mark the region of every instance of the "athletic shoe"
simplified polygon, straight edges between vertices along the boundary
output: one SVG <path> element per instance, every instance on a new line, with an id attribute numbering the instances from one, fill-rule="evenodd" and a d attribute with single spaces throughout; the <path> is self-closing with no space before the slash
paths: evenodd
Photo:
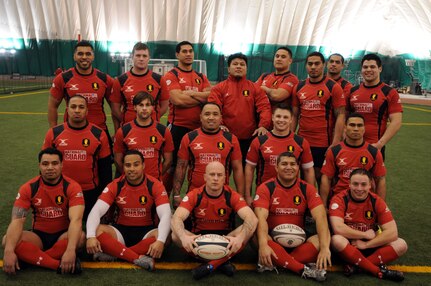
<path id="1" fill-rule="evenodd" d="M 93 261 L 104 262 L 112 262 L 117 261 L 117 258 L 108 254 L 102 252 L 98 252 L 93 255 Z"/>
<path id="2" fill-rule="evenodd" d="M 311 263 L 307 265 L 304 265 L 304 268 L 301 277 L 305 279 L 311 278 L 316 280 L 317 281 L 321 282 L 326 280 L 326 270 L 320 270 L 316 267 L 315 263 Z"/>
<path id="3" fill-rule="evenodd" d="M 275 266 L 271 266 L 271 267 L 260 264 L 257 264 L 257 271 L 258 273 L 262 273 L 266 271 L 275 271 L 278 275 L 279 273 L 276 267 Z"/>
<path id="4" fill-rule="evenodd" d="M 226 262 L 217 268 L 222 272 L 222 273 L 229 277 L 235 276 L 234 275 L 236 271 L 236 267 L 229 261 Z"/>
<path id="5" fill-rule="evenodd" d="M 81 260 L 77 257 L 76 256 L 75 263 L 74 272 L 70 273 L 71 274 L 77 275 L 82 273 L 82 269 L 80 261 Z M 57 269 L 57 274 L 62 274 L 61 266 L 60 265 Z"/>
<path id="6" fill-rule="evenodd" d="M 134 264 L 143 268 L 149 271 L 153 271 L 155 268 L 155 263 L 153 258 L 145 255 L 141 255 L 139 258 L 134 260 L 133 262 Z"/>
<path id="7" fill-rule="evenodd" d="M 380 269 L 379 278 L 387 280 L 395 281 L 396 282 L 400 282 L 404 280 L 404 276 L 403 272 L 395 270 L 390 270 L 384 265 L 380 265 Z"/>
<path id="8" fill-rule="evenodd" d="M 348 264 L 344 264 L 343 267 L 343 272 L 345 276 L 349 277 L 354 274 L 357 274 L 362 272 L 361 268 L 357 267 L 359 266 Z"/>
<path id="9" fill-rule="evenodd" d="M 192 276 L 195 280 L 199 280 L 207 276 L 211 273 L 212 273 L 214 269 L 213 265 L 209 264 L 201 264 L 201 265 L 197 267 L 192 270 Z"/>

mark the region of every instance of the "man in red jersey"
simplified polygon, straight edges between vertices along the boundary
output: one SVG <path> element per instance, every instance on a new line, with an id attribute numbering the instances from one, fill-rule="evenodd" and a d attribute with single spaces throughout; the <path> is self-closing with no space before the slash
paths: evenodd
<path id="1" fill-rule="evenodd" d="M 397 91 L 381 81 L 380 74 L 382 71 L 382 63 L 380 58 L 374 54 L 367 54 L 362 59 L 361 64 L 362 68 L 361 71 L 363 79 L 363 83 L 352 88 L 350 93 L 347 97 L 347 107 L 348 111 L 361 113 L 364 117 L 366 130 L 364 137 L 366 141 L 381 150 L 384 158 L 384 147 L 395 135 L 401 127 L 402 121 L 402 107 L 400 98 Z M 389 119 L 390 124 L 386 125 Z"/>
<path id="2" fill-rule="evenodd" d="M 119 173 L 122 173 L 123 169 L 122 163 L 124 154 L 127 150 L 135 149 L 141 152 L 145 159 L 145 173 L 150 175 L 160 180 L 170 167 L 172 162 L 172 152 L 174 149 L 172 138 L 170 131 L 167 127 L 159 123 L 152 118 L 155 102 L 151 94 L 141 91 L 136 94 L 133 99 L 133 104 L 135 112 L 135 120 L 125 124 L 118 130 L 115 136 L 114 149 L 114 159 Z"/>
<path id="3" fill-rule="evenodd" d="M 86 99 L 88 103 L 88 121 L 103 129 L 109 135 L 108 129 L 106 123 L 106 116 L 104 112 L 103 105 L 105 98 L 110 105 L 115 127 L 117 126 L 121 116 L 120 111 L 120 104 L 111 101 L 110 97 L 113 84 L 113 79 L 108 75 L 92 67 L 92 63 L 94 59 L 94 50 L 92 45 L 87 41 L 79 41 L 74 49 L 74 60 L 76 63 L 75 67 L 70 69 L 55 77 L 50 91 L 50 95 L 48 103 L 48 118 L 49 126 L 53 127 L 57 125 L 58 112 L 58 108 L 64 98 L 67 103 L 73 96 L 80 95 Z M 67 111 L 65 114 L 64 121 L 67 121 Z"/>
<path id="4" fill-rule="evenodd" d="M 188 133 L 183 137 L 178 154 L 178 161 L 175 174 L 173 190 L 174 200 L 174 206 L 178 206 L 181 201 L 180 191 L 183 184 L 187 169 L 189 169 L 188 182 L 188 190 L 192 190 L 201 186 L 205 183 L 204 178 L 205 169 L 208 163 L 215 161 L 221 162 L 225 166 L 226 172 L 226 184 L 229 184 L 230 171 L 233 170 L 233 177 L 237 190 L 240 195 L 244 195 L 244 177 L 241 152 L 238 140 L 236 136 L 226 131 L 221 130 L 220 126 L 222 116 L 220 108 L 216 103 L 207 103 L 203 106 L 200 118 L 202 127 Z"/>
<path id="5" fill-rule="evenodd" d="M 391 212 L 384 201 L 378 196 L 370 191 L 372 178 L 370 173 L 364 169 L 356 169 L 350 174 L 349 188 L 333 197 L 331 201 L 329 211 L 330 221 L 334 235 L 332 236 L 331 243 L 332 247 L 338 254 L 343 259 L 350 265 L 346 274 L 350 275 L 360 268 L 382 279 L 397 281 L 401 281 L 405 278 L 402 272 L 388 269 L 385 264 L 395 260 L 407 251 L 407 245 L 405 241 L 398 237 L 397 225 L 394 220 Z"/>
<path id="6" fill-rule="evenodd" d="M 208 101 L 217 103 L 222 108 L 223 124 L 230 132 L 238 137 L 240 143 L 243 162 L 245 167 L 245 160 L 248 149 L 254 136 L 264 135 L 270 127 L 271 121 L 271 110 L 268 98 L 265 96 L 265 92 L 251 81 L 246 79 L 247 69 L 247 57 L 243 54 L 238 53 L 228 56 L 228 70 L 229 76 L 227 80 L 221 82 L 212 88 Z"/>
<path id="7" fill-rule="evenodd" d="M 301 170 L 305 181 L 312 185 L 315 185 L 315 179 L 312 155 L 308 141 L 290 131 L 292 120 L 292 110 L 285 104 L 275 105 L 272 117 L 273 127 L 272 131 L 264 135 L 259 136 L 253 140 L 247 155 L 245 170 L 245 199 L 250 206 L 253 200 L 252 191 L 253 178 L 255 169 L 257 168 L 256 181 L 256 187 L 262 183 L 276 176 L 276 161 L 279 154 L 287 151 L 293 153 L 298 160 L 301 166 Z"/>
<path id="8" fill-rule="evenodd" d="M 328 147 L 336 145 L 341 140 L 345 114 L 345 100 L 341 86 L 330 79 L 323 74 L 325 60 L 322 54 L 318 52 L 313 52 L 306 57 L 306 67 L 309 78 L 299 83 L 294 89 L 292 103 L 294 116 L 292 126 L 295 131 L 298 123 L 299 126 L 298 135 L 303 136 L 310 144 L 313 157 L 316 178 L 319 185 L 321 176 L 320 169 L 323 164 L 325 154 Z"/>
<path id="9" fill-rule="evenodd" d="M 123 166 L 125 175 L 116 179 L 105 188 L 91 212 L 87 222 L 87 253 L 95 254 L 101 252 L 125 260 L 150 271 L 154 270 L 154 258 L 161 258 L 170 229 L 171 210 L 167 193 L 162 183 L 153 177 L 144 173 L 144 157 L 138 150 L 128 150 L 123 158 Z M 115 223 L 111 225 L 100 224 L 100 219 L 114 203 L 118 209 L 118 217 Z M 160 220 L 158 227 L 155 222 L 156 213 Z"/>
<path id="10" fill-rule="evenodd" d="M 68 118 L 66 122 L 48 130 L 42 148 L 53 147 L 62 152 L 64 160 L 63 165 L 63 171 L 65 175 L 70 177 L 78 182 L 81 186 L 84 194 L 85 202 L 84 220 L 86 220 L 89 212 L 103 189 L 112 179 L 111 154 L 107 134 L 101 129 L 95 125 L 87 121 L 88 108 L 86 99 L 80 95 L 76 95 L 68 100 Z"/>
<path id="11" fill-rule="evenodd" d="M 16 270 L 20 270 L 18 259 L 30 264 L 55 270 L 59 273 L 81 273 L 81 268 L 79 260 L 76 256 L 76 249 L 83 246 L 84 236 L 82 229 L 82 217 L 84 209 L 84 202 L 81 188 L 78 183 L 67 177 L 62 175 L 62 153 L 50 147 L 39 152 L 39 167 L 40 175 L 30 180 L 21 187 L 16 198 L 12 211 L 12 218 L 2 243 L 4 248 L 3 269 L 7 274 L 15 274 Z M 33 223 L 31 232 L 23 230 L 30 206 L 33 210 Z"/>
<path id="12" fill-rule="evenodd" d="M 169 93 L 170 100 L 169 103 L 169 113 L 168 120 L 175 147 L 172 167 L 168 172 L 163 181 L 168 190 L 172 189 L 172 183 L 177 161 L 177 155 L 180 145 L 182 139 L 185 134 L 195 129 L 200 127 L 199 117 L 201 110 L 201 106 L 206 102 L 210 92 L 211 86 L 206 76 L 193 70 L 192 66 L 194 59 L 194 50 L 192 44 L 187 41 L 182 41 L 176 45 L 176 57 L 178 60 L 178 66 L 174 68 L 164 75 L 162 80 L 166 83 L 166 87 Z"/>
<path id="13" fill-rule="evenodd" d="M 372 174 L 376 184 L 376 192 L 384 201 L 386 194 L 386 179 L 385 181 L 386 170 L 381 152 L 375 147 L 364 140 L 365 126 L 364 119 L 362 115 L 358 113 L 351 113 L 346 117 L 345 132 L 345 140 L 328 150 L 322 169 L 322 178 L 319 191 L 325 206 L 326 207 L 332 196 L 349 188 L 350 173 L 357 168 L 362 168 L 368 170 Z M 333 186 L 333 179 L 337 182 Z"/>
<path id="14" fill-rule="evenodd" d="M 285 152 L 278 155 L 276 169 L 277 173 L 276 177 L 260 185 L 257 190 L 253 204 L 255 213 L 258 219 L 257 236 L 259 248 L 259 272 L 264 269 L 272 270 L 276 266 L 288 269 L 299 274 L 304 278 L 310 278 L 320 281 L 326 280 L 326 268 L 331 265 L 331 253 L 329 248 L 330 240 L 330 234 L 325 209 L 315 187 L 298 178 L 299 166 L 296 157 L 291 152 Z M 272 239 L 268 232 L 278 225 L 289 223 L 304 228 L 304 219 L 307 209 L 311 211 L 311 215 L 316 220 L 317 234 L 308 238 L 306 242 L 294 248 L 289 254 L 286 249 Z"/>
<path id="15" fill-rule="evenodd" d="M 128 71 L 119 76 L 114 80 L 113 91 L 111 98 L 112 101 L 121 103 L 123 108 L 122 119 L 122 124 L 128 123 L 136 118 L 136 114 L 133 103 L 133 99 L 136 94 L 141 91 L 151 94 L 154 99 L 154 110 L 152 114 L 152 119 L 157 122 L 159 121 L 161 116 L 167 112 L 169 100 L 169 94 L 166 89 L 165 84 L 160 75 L 149 70 L 148 65 L 150 58 L 150 51 L 148 46 L 141 42 L 139 42 L 134 45 L 132 52 L 133 67 Z"/>
<path id="16" fill-rule="evenodd" d="M 265 92 L 268 97 L 272 107 L 274 109 L 275 105 L 281 103 L 287 103 L 290 107 L 291 103 L 291 97 L 294 86 L 299 82 L 297 77 L 290 72 L 290 66 L 292 63 L 292 54 L 291 50 L 287 47 L 279 47 L 276 51 L 273 63 L 276 71 L 272 73 L 266 73 L 262 74 L 256 82 L 256 85 L 261 87 Z"/>
<path id="17" fill-rule="evenodd" d="M 242 251 L 248 241 L 253 234 L 256 228 L 257 220 L 253 212 L 240 195 L 225 184 L 226 174 L 224 166 L 219 162 L 211 162 L 206 166 L 204 178 L 206 184 L 190 191 L 184 198 L 172 217 L 171 224 L 173 241 L 190 255 L 195 257 L 193 249 L 198 246 L 194 240 L 201 234 L 215 234 L 224 235 L 230 241 L 227 247 L 229 250 L 229 254 L 223 258 L 209 261 L 199 266 L 192 271 L 193 278 L 197 280 L 206 276 L 218 269 L 228 276 L 233 276 L 235 272 L 235 267 L 229 261 L 232 257 Z M 235 221 L 235 213 L 243 220 L 243 224 L 234 229 Z M 186 229 L 183 222 L 190 217 L 192 222 L 191 229 Z"/>
<path id="18" fill-rule="evenodd" d="M 327 76 L 335 81 L 342 87 L 345 97 L 350 93 L 350 89 L 354 86 L 352 84 L 341 76 L 341 73 L 345 66 L 344 64 L 345 60 L 343 56 L 342 55 L 338 53 L 334 53 L 329 56 L 327 64 Z"/>

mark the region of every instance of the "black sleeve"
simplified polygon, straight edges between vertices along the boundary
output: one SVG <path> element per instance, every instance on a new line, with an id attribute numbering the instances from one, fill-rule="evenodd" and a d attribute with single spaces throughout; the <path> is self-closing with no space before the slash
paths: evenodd
<path id="1" fill-rule="evenodd" d="M 112 164 L 111 156 L 106 156 L 108 157 L 100 158 L 97 163 L 98 165 L 99 187 L 102 191 L 106 186 L 106 185 L 112 181 Z"/>

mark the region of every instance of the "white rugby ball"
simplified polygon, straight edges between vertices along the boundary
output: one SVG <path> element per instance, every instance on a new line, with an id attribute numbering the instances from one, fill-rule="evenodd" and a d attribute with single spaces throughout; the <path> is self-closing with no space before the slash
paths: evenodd
<path id="1" fill-rule="evenodd" d="M 208 260 L 214 260 L 222 258 L 227 255 L 229 251 L 227 247 L 229 243 L 228 239 L 220 235 L 214 234 L 206 234 L 200 236 L 195 239 L 195 241 L 198 246 L 194 250 L 197 255 L 202 258 Z"/>
<path id="2" fill-rule="evenodd" d="M 271 235 L 274 240 L 281 245 L 288 248 L 293 248 L 298 246 L 302 244 L 306 239 L 306 235 L 304 230 L 300 227 L 294 224 L 282 224 L 277 226 L 271 231 Z"/>

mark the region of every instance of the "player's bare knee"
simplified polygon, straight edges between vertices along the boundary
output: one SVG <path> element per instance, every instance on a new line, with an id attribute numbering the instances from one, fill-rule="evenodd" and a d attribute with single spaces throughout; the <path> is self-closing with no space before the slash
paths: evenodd
<path id="1" fill-rule="evenodd" d="M 393 248 L 397 254 L 398 256 L 402 256 L 403 254 L 407 252 L 408 246 L 405 240 L 401 238 L 398 238 L 398 239 L 390 244 Z"/>
<path id="2" fill-rule="evenodd" d="M 333 235 L 331 238 L 331 246 L 337 251 L 342 251 L 347 245 L 349 243 L 348 240 L 344 237 L 340 235 Z"/>
<path id="3" fill-rule="evenodd" d="M 96 236 L 98 236 L 102 234 L 103 233 L 109 233 L 111 232 L 111 228 L 109 226 L 102 224 L 101 224 L 97 227 L 96 232 Z"/>
<path id="4" fill-rule="evenodd" d="M 2 246 L 4 249 L 6 240 L 6 235 L 4 235 L 2 239 Z"/>

